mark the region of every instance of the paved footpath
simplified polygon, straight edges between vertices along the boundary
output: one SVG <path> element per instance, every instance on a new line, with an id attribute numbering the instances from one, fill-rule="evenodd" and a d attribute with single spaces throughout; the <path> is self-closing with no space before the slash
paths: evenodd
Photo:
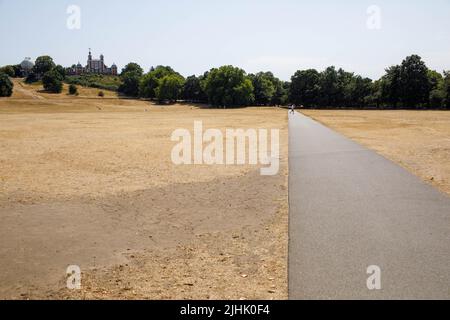
<path id="1" fill-rule="evenodd" d="M 450 198 L 392 162 L 301 114 L 289 115 L 289 146 L 290 176 L 289 186 L 290 208 L 289 280 L 290 299 L 450 299 Z M 380 266 L 381 272 L 381 290 L 367 290 L 367 268 L 372 265 Z"/>

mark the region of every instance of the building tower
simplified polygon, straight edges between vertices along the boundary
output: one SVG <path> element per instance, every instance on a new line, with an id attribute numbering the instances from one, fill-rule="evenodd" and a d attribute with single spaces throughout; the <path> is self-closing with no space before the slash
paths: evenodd
<path id="1" fill-rule="evenodd" d="M 119 73 L 118 72 L 117 66 L 114 62 L 113 65 L 111 67 L 111 74 L 115 76 Z"/>
<path id="2" fill-rule="evenodd" d="M 89 48 L 89 52 L 87 66 L 87 71 L 90 72 L 92 67 L 92 57 L 91 48 Z"/>
<path id="3" fill-rule="evenodd" d="M 30 57 L 26 57 L 21 63 L 20 65 L 21 69 L 21 72 L 24 77 L 26 77 L 31 73 L 34 66 L 34 63 L 32 62 Z"/>
<path id="4" fill-rule="evenodd" d="M 81 75 L 83 72 L 83 68 L 81 64 L 80 63 L 79 61 L 77 65 L 76 64 L 76 69 L 75 73 L 78 75 Z"/>
<path id="5" fill-rule="evenodd" d="M 105 71 L 104 56 L 102 53 L 100 56 L 100 73 L 104 73 Z"/>

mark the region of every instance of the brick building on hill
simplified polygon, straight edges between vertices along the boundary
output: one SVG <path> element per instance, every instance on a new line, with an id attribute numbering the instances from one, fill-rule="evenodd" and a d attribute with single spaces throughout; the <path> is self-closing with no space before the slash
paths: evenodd
<path id="1" fill-rule="evenodd" d="M 107 67 L 104 62 L 104 58 L 103 54 L 100 55 L 100 59 L 93 59 L 92 56 L 91 50 L 89 50 L 87 65 L 83 67 L 80 63 L 71 67 L 67 69 L 67 73 L 70 75 L 94 74 L 111 75 L 117 75 L 118 73 L 117 67 L 114 63 L 111 67 Z"/>

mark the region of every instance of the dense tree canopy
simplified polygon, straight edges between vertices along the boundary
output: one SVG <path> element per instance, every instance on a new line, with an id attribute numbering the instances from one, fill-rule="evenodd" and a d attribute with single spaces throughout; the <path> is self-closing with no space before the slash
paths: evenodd
<path id="1" fill-rule="evenodd" d="M 55 68 L 55 64 L 50 56 L 41 56 L 36 59 L 34 67 L 33 66 L 33 71 L 36 75 L 41 76 Z"/>
<path id="2" fill-rule="evenodd" d="M 445 78 L 439 73 L 433 70 L 429 70 L 419 56 L 413 55 L 408 57 L 399 65 L 392 66 L 386 69 L 386 74 L 376 81 L 353 74 L 342 69 L 337 70 L 333 67 L 329 67 L 321 73 L 314 69 L 297 71 L 292 77 L 289 93 L 289 102 L 311 108 L 317 107 L 328 108 L 363 108 L 367 107 L 386 108 L 439 108 L 445 106 L 446 94 Z"/>
<path id="3" fill-rule="evenodd" d="M 442 89 L 442 95 L 444 99 L 443 102 L 443 106 L 447 108 L 448 109 L 450 109 L 450 71 L 446 71 L 448 72 L 444 72 L 445 77 L 443 82 Z"/>
<path id="4" fill-rule="evenodd" d="M 138 64 L 131 62 L 124 67 L 120 76 L 122 83 L 119 87 L 118 91 L 125 95 L 135 97 L 139 97 L 139 86 L 143 72 L 143 70 Z"/>
<path id="5" fill-rule="evenodd" d="M 367 101 L 367 97 L 371 95 L 372 91 L 372 80 L 355 75 L 342 69 L 336 71 L 335 67 L 330 67 L 320 73 L 314 69 L 302 70 L 295 73 L 291 80 L 290 97 L 290 101 L 297 105 L 303 105 L 306 107 L 347 107 L 364 106 Z"/>
<path id="6" fill-rule="evenodd" d="M 405 107 L 416 107 L 428 102 L 430 92 L 430 88 L 428 74 L 428 68 L 418 55 L 413 55 L 406 58 L 402 63 L 400 67 L 400 99 Z"/>
<path id="7" fill-rule="evenodd" d="M 119 87 L 118 91 L 123 94 L 128 96 L 137 97 L 139 96 L 139 87 L 140 79 L 141 77 L 137 71 L 129 71 L 131 72 L 126 72 L 121 74 L 121 79 L 122 83 Z"/>
<path id="8" fill-rule="evenodd" d="M 15 68 L 12 66 L 10 65 L 5 66 L 0 68 L 0 73 L 3 73 L 9 76 L 10 77 L 15 77 Z"/>
<path id="9" fill-rule="evenodd" d="M 317 70 L 313 69 L 309 69 L 307 70 L 299 70 L 292 76 L 291 80 L 289 100 L 293 103 L 297 105 L 304 105 L 310 107 L 316 107 L 319 101 L 320 83 L 320 74 Z"/>
<path id="10" fill-rule="evenodd" d="M 386 69 L 386 73 L 380 80 L 380 95 L 382 103 L 386 106 L 396 108 L 400 107 L 405 108 L 423 108 L 428 106 L 435 107 L 441 107 L 439 99 L 442 95 L 442 76 L 435 71 L 430 71 L 420 57 L 415 54 L 406 58 L 401 64 Z"/>
<path id="11" fill-rule="evenodd" d="M 372 86 L 373 88 L 372 80 L 368 78 L 364 78 L 360 76 L 352 76 L 344 87 L 344 101 L 345 105 L 352 107 L 365 106 L 370 101 L 369 98 L 372 92 Z"/>
<path id="12" fill-rule="evenodd" d="M 194 75 L 187 77 L 182 91 L 182 99 L 192 102 L 199 102 L 206 103 L 208 100 L 206 94 L 203 89 L 202 84 L 204 82 L 205 76 L 202 76 L 198 77 Z"/>
<path id="13" fill-rule="evenodd" d="M 13 91 L 13 84 L 6 73 L 0 72 L 0 97 L 8 97 L 12 95 Z"/>
<path id="14" fill-rule="evenodd" d="M 55 72 L 56 72 L 60 75 L 61 79 L 63 79 L 64 80 L 66 76 L 66 72 L 65 68 L 60 65 L 58 65 L 54 68 Z"/>
<path id="15" fill-rule="evenodd" d="M 120 77 L 115 77 L 116 85 L 110 90 L 117 90 L 127 96 L 155 99 L 161 102 L 174 102 L 180 99 L 192 102 L 208 103 L 214 106 L 284 105 L 291 103 L 309 108 L 450 108 L 450 71 L 440 72 L 428 69 L 426 65 L 418 55 L 407 56 L 400 64 L 386 68 L 384 75 L 378 80 L 374 81 L 344 70 L 331 66 L 320 72 L 314 69 L 298 70 L 291 78 L 291 82 L 284 82 L 274 76 L 272 72 L 262 72 L 247 75 L 244 70 L 230 65 L 212 69 L 199 76 L 192 75 L 186 79 L 169 66 L 152 67 L 145 75 L 142 68 L 137 64 L 132 62 L 123 67 Z M 57 67 L 50 56 L 37 57 L 33 72 L 27 76 L 26 82 L 33 82 L 42 79 L 46 90 L 59 93 L 63 81 L 75 84 L 71 76 L 66 78 L 66 69 L 59 65 Z M 21 65 L 0 67 L 0 73 L 8 75 L 1 77 L 5 88 L 9 87 L 9 77 L 21 76 Z M 93 86 L 93 84 L 75 83 L 81 85 Z M 9 93 L 8 88 L 3 91 Z"/>
<path id="16" fill-rule="evenodd" d="M 61 74 L 59 73 L 55 70 L 52 70 L 45 73 L 42 79 L 42 82 L 45 90 L 51 93 L 60 93 L 62 92 L 63 84 L 62 79 L 63 81 Z"/>
<path id="17" fill-rule="evenodd" d="M 215 106 L 243 106 L 250 105 L 254 102 L 254 98 L 252 81 L 248 78 L 244 70 L 231 66 L 223 66 L 217 69 L 212 69 L 205 80 L 204 88 L 208 97 L 209 103 Z"/>
<path id="18" fill-rule="evenodd" d="M 122 75 L 126 73 L 133 72 L 138 75 L 141 76 L 143 75 L 143 70 L 141 66 L 136 63 L 132 62 L 130 62 L 122 69 L 121 73 Z"/>
<path id="19" fill-rule="evenodd" d="M 438 72 L 434 70 L 428 70 L 428 75 L 427 73 L 430 91 L 442 88 L 444 77 L 443 79 L 443 75 Z"/>
<path id="20" fill-rule="evenodd" d="M 444 89 L 444 78 L 441 74 L 434 70 L 428 70 L 428 79 L 430 92 L 429 101 L 430 105 L 438 107 L 439 106 L 443 106 L 445 98 Z"/>
<path id="21" fill-rule="evenodd" d="M 331 66 L 321 73 L 319 83 L 320 87 L 318 101 L 320 106 L 326 107 L 331 106 L 338 106 L 338 99 L 339 89 L 338 78 L 338 74 L 334 66 Z"/>
<path id="22" fill-rule="evenodd" d="M 275 84 L 275 93 L 273 97 L 272 98 L 272 104 L 276 106 L 285 105 L 288 103 L 288 96 L 289 92 L 290 84 L 289 82 L 285 82 L 275 78 L 276 79 Z"/>
<path id="23" fill-rule="evenodd" d="M 257 105 L 279 105 L 287 103 L 288 85 L 279 79 L 274 76 L 272 72 L 260 72 L 255 75 L 251 74 L 249 76 L 250 80 L 251 79 L 254 90 L 254 95 L 255 99 L 254 103 Z"/>
<path id="24" fill-rule="evenodd" d="M 158 66 L 155 68 L 151 68 L 150 72 L 144 75 L 140 81 L 139 90 L 141 97 L 148 98 L 152 98 L 150 99 L 156 98 L 157 89 L 160 84 L 160 80 L 169 75 L 176 75 L 180 77 L 182 76 L 175 72 L 171 67 L 167 66 Z"/>
<path id="25" fill-rule="evenodd" d="M 380 79 L 381 101 L 395 108 L 400 100 L 400 96 L 401 84 L 400 75 L 401 71 L 399 66 L 393 66 L 385 70 L 386 74 Z"/>
<path id="26" fill-rule="evenodd" d="M 185 79 L 182 76 L 175 73 L 173 73 L 165 76 L 159 80 L 159 84 L 156 90 L 156 97 L 159 102 L 169 101 L 167 102 L 174 102 L 178 100 L 181 94 Z"/>
<path id="27" fill-rule="evenodd" d="M 23 76 L 22 73 L 22 69 L 21 65 L 8 65 L 0 68 L 0 73 L 6 73 L 9 77 L 14 78 L 18 78 Z"/>
<path id="28" fill-rule="evenodd" d="M 276 92 L 277 86 L 276 88 L 277 83 L 276 82 L 278 79 L 275 78 L 271 72 L 261 72 L 254 75 L 250 73 L 249 78 L 251 79 L 254 90 L 255 104 L 258 105 L 267 105 L 271 104 Z"/>

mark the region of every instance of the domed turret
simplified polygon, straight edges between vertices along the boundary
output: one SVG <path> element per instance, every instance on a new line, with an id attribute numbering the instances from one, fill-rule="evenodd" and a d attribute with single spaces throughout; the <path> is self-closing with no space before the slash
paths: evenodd
<path id="1" fill-rule="evenodd" d="M 117 75 L 118 73 L 117 66 L 114 62 L 111 67 L 111 74 L 113 75 Z"/>
<path id="2" fill-rule="evenodd" d="M 34 66 L 34 64 L 31 60 L 31 58 L 27 57 L 20 63 L 20 65 L 23 71 L 27 72 L 31 71 Z"/>

